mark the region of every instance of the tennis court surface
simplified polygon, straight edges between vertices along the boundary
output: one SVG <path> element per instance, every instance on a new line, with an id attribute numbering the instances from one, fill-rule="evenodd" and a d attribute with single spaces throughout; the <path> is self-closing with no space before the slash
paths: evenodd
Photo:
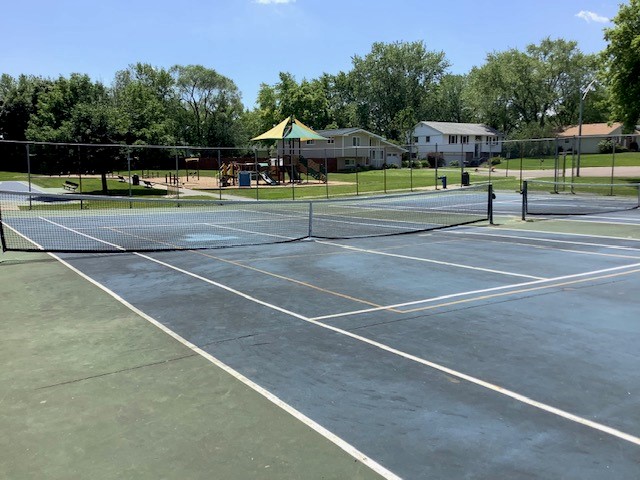
<path id="1" fill-rule="evenodd" d="M 518 221 L 520 195 L 499 193 L 493 206 L 498 224 L 479 223 L 401 235 L 370 238 L 323 239 L 211 249 L 112 253 L 3 253 L 1 268 L 3 322 L 2 383 L 9 386 L 4 407 L 1 474 L 8 478 L 522 478 L 636 479 L 640 471 L 640 217 L 637 210 L 528 222 Z M 67 235 L 87 238 L 72 217 L 56 214 Z M 357 216 L 371 225 L 371 212 Z M 30 222 L 12 224 L 17 233 Z M 99 241 L 119 245 L 107 235 Z M 110 224 L 100 232 L 118 229 Z"/>

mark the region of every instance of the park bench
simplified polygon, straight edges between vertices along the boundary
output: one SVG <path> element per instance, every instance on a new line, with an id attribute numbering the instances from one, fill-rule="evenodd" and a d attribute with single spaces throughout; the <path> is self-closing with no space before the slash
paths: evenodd
<path id="1" fill-rule="evenodd" d="M 152 182 L 147 180 L 143 180 L 143 182 L 146 188 L 151 188 L 153 187 L 153 183 Z"/>
<path id="2" fill-rule="evenodd" d="M 122 182 L 126 182 L 126 180 L 124 176 L 119 175 L 118 178 L 119 181 Z"/>
<path id="3" fill-rule="evenodd" d="M 66 190 L 73 192 L 77 191 L 75 190 L 80 186 L 76 183 L 68 180 L 63 184 L 63 188 Z"/>

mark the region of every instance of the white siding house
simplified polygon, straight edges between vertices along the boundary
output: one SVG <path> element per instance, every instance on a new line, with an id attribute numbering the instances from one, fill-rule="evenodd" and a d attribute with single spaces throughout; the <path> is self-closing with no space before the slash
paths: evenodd
<path id="1" fill-rule="evenodd" d="M 495 156 L 499 156 L 502 151 L 502 134 L 496 130 L 485 125 L 479 124 L 444 122 L 437 122 L 421 121 L 413 128 L 412 148 L 412 157 L 417 159 L 438 158 L 446 164 L 463 161 L 469 164 L 479 163 Z"/>
<path id="2" fill-rule="evenodd" d="M 300 146 L 300 154 L 305 157 L 322 163 L 326 157 L 329 172 L 334 171 L 346 170 L 354 168 L 358 165 L 365 167 L 382 168 L 383 164 L 401 166 L 402 156 L 407 150 L 392 143 L 380 136 L 358 127 L 340 129 L 324 130 L 316 130 L 317 133 L 329 139 L 327 140 L 315 140 L 302 142 Z"/>

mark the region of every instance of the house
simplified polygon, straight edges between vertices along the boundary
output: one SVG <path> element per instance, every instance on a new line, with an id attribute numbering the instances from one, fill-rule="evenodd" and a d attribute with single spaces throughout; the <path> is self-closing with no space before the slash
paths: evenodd
<path id="1" fill-rule="evenodd" d="M 328 172 L 333 172 L 352 169 L 358 165 L 364 167 L 381 168 L 385 165 L 392 165 L 401 166 L 402 156 L 408 150 L 388 141 L 382 137 L 358 127 L 326 130 L 316 130 L 317 133 L 327 138 L 329 140 L 314 140 L 302 141 L 300 147 L 300 154 L 306 158 L 313 160 L 322 165 L 326 160 Z"/>
<path id="2" fill-rule="evenodd" d="M 610 140 L 614 141 L 619 145 L 623 145 L 628 148 L 634 143 L 637 145 L 638 139 L 637 137 L 640 132 L 636 131 L 634 135 L 622 135 L 623 124 L 619 122 L 610 124 L 606 123 L 598 123 L 582 124 L 582 129 L 578 126 L 571 126 L 563 128 L 557 135 L 563 150 L 568 151 L 578 148 L 578 141 L 579 135 L 581 132 L 580 153 L 600 153 L 599 148 L 599 143 L 604 140 Z"/>
<path id="3" fill-rule="evenodd" d="M 421 121 L 414 127 L 412 135 L 412 158 L 432 160 L 439 158 L 439 162 L 448 165 L 455 161 L 458 165 L 462 161 L 470 165 L 477 164 L 490 158 L 501 155 L 503 134 L 494 129 L 482 124 L 443 122 Z"/>

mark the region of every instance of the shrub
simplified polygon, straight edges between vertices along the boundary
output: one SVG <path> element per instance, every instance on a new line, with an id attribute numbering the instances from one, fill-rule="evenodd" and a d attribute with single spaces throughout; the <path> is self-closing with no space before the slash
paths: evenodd
<path id="1" fill-rule="evenodd" d="M 422 163 L 421 164 L 422 168 L 429 168 L 430 166 L 428 161 L 424 160 L 420 162 Z"/>
<path id="2" fill-rule="evenodd" d="M 450 167 L 459 167 L 460 165 L 458 161 L 456 160 L 452 161 L 449 164 Z"/>
<path id="3" fill-rule="evenodd" d="M 504 159 L 501 157 L 493 157 L 491 160 L 491 165 L 497 165 L 501 164 Z"/>
<path id="4" fill-rule="evenodd" d="M 404 159 L 401 163 L 402 168 L 408 168 L 409 166 L 409 162 L 405 160 Z"/>
<path id="5" fill-rule="evenodd" d="M 605 154 L 608 153 L 612 153 L 613 149 L 613 145 L 610 139 L 605 139 L 607 140 L 603 140 L 598 143 L 598 149 L 599 153 Z"/>
<path id="6" fill-rule="evenodd" d="M 598 151 L 603 154 L 608 153 L 612 153 L 613 151 L 614 142 L 610 139 L 606 139 L 598 142 Z M 625 146 L 616 143 L 615 144 L 615 149 L 616 153 L 622 153 L 627 152 L 630 150 Z"/>
<path id="7" fill-rule="evenodd" d="M 413 161 L 412 164 L 412 168 L 414 169 L 418 169 L 422 168 L 422 167 L 421 163 L 417 161 Z"/>

